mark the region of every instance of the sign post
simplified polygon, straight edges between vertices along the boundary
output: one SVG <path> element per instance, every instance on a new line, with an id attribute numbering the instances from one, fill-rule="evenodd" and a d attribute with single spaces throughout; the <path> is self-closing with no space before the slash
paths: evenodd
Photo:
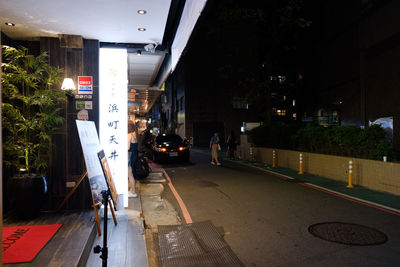
<path id="1" fill-rule="evenodd" d="M 76 120 L 77 127 L 80 140 L 85 160 L 86 168 L 92 195 L 93 202 L 93 206 L 95 211 L 97 226 L 99 234 L 101 236 L 101 231 L 98 226 L 100 225 L 97 211 L 97 207 L 100 206 L 103 200 L 102 191 L 108 191 L 108 187 L 106 179 L 101 165 L 98 157 L 98 153 L 101 149 L 95 125 L 93 121 L 86 121 Z M 113 216 L 115 225 L 118 225 L 114 215 Z M 110 211 L 114 212 L 113 210 Z"/>
<path id="2" fill-rule="evenodd" d="M 124 194 L 124 206 L 128 207 L 128 168 L 127 137 L 128 115 L 127 83 L 128 79 L 127 74 L 127 53 L 126 49 L 116 49 L 102 48 L 100 51 L 100 79 L 99 104 L 99 125 L 100 141 L 103 147 L 116 188 L 120 194 Z"/>

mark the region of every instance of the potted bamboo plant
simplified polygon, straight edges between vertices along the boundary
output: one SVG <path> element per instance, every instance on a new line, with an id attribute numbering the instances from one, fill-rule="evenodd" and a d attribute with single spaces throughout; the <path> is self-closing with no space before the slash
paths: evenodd
<path id="1" fill-rule="evenodd" d="M 60 90 L 51 89 L 51 85 L 59 84 L 61 69 L 49 65 L 47 53 L 43 53 L 38 56 L 29 55 L 27 49 L 22 47 L 17 49 L 12 47 L 2 46 L 2 53 L 3 58 L 1 79 L 2 87 L 2 102 L 3 162 L 8 178 L 7 194 L 11 204 L 21 216 L 26 218 L 33 217 L 39 213 L 47 194 L 47 185 L 46 178 L 50 153 L 51 139 L 58 126 L 64 121 L 60 113 L 60 103 L 67 100 L 65 94 Z"/>

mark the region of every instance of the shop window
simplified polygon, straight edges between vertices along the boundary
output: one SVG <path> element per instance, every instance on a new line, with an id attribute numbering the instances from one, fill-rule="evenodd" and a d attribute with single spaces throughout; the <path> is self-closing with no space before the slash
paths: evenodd
<path id="1" fill-rule="evenodd" d="M 234 97 L 232 99 L 232 105 L 234 109 L 249 109 L 249 105 L 247 100 L 246 98 Z"/>
<path id="2" fill-rule="evenodd" d="M 286 116 L 286 110 L 277 109 L 276 112 L 277 115 L 280 116 Z"/>
<path id="3" fill-rule="evenodd" d="M 283 84 L 286 80 L 286 76 L 282 76 L 281 75 L 277 76 L 270 76 L 270 80 L 273 81 L 277 81 L 281 84 Z"/>

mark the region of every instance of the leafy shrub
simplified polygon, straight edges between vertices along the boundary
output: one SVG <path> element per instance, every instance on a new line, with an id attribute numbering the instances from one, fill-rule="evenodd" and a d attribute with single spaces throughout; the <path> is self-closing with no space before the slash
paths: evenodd
<path id="1" fill-rule="evenodd" d="M 330 129 L 331 133 L 330 136 L 331 143 L 334 150 L 332 154 L 344 156 L 358 156 L 357 150 L 357 146 L 362 142 L 359 137 L 362 131 L 361 127 L 353 126 L 337 126 Z"/>
<path id="2" fill-rule="evenodd" d="M 295 124 L 276 123 L 272 123 L 267 125 L 263 125 L 254 129 L 250 131 L 249 135 L 252 142 L 256 145 L 262 147 L 278 147 L 284 149 L 294 149 L 294 144 L 292 138 L 299 128 L 299 125 Z"/>
<path id="3" fill-rule="evenodd" d="M 307 126 L 300 128 L 297 132 L 292 138 L 295 144 L 294 148 L 304 151 L 315 152 L 330 150 L 327 146 L 329 146 L 329 135 L 326 129 L 322 127 L 318 127 L 307 125 Z"/>
<path id="4" fill-rule="evenodd" d="M 316 125 L 308 125 L 300 127 L 298 125 L 276 124 L 269 124 L 253 129 L 250 133 L 250 137 L 252 141 L 256 146 L 267 147 L 273 147 L 283 149 L 292 149 L 309 152 L 362 158 L 381 160 L 384 155 L 393 160 L 394 155 L 386 138 L 386 134 L 380 125 L 373 125 L 364 129 L 357 126 L 337 126 L 330 128 L 326 128 Z"/>
<path id="5" fill-rule="evenodd" d="M 365 128 L 361 133 L 359 137 L 360 142 L 358 147 L 358 151 L 359 155 L 365 155 L 364 157 L 371 159 L 382 159 L 383 156 L 388 156 L 389 159 L 393 159 L 394 155 L 390 148 L 389 143 L 386 138 L 386 133 L 380 125 L 372 125 L 372 126 Z"/>
<path id="6" fill-rule="evenodd" d="M 60 105 L 67 100 L 65 94 L 59 89 L 55 90 L 51 89 L 52 85 L 58 84 L 61 71 L 61 69 L 51 66 L 48 62 L 48 57 L 47 53 L 43 53 L 37 56 L 29 55 L 27 49 L 22 47 L 18 49 L 11 47 L 3 46 L 2 49 L 3 62 L 1 66 L 2 70 L 1 82 L 2 86 L 2 121 L 3 141 L 2 145 L 4 157 L 3 162 L 5 166 L 13 170 L 25 169 L 30 173 L 36 173 L 45 174 L 47 170 L 51 148 L 50 150 L 52 136 L 63 121 Z"/>

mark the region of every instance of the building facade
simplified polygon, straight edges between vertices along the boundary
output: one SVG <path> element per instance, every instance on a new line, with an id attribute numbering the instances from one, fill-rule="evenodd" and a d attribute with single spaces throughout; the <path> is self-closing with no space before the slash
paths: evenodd
<path id="1" fill-rule="evenodd" d="M 264 62 L 263 51 L 268 48 L 257 45 L 263 41 L 256 31 L 245 27 L 228 29 L 217 39 L 211 29 L 218 21 L 207 12 L 202 16 L 191 38 L 192 45 L 185 52 L 179 65 L 166 83 L 165 102 L 162 109 L 170 127 L 174 128 L 183 137 L 194 137 L 195 144 L 206 145 L 209 137 L 215 129 L 225 136 L 233 129 L 238 136 L 243 122 L 294 121 L 319 124 L 324 126 L 345 125 L 367 126 L 380 118 L 393 123 L 387 130 L 392 137 L 393 146 L 396 150 L 400 150 L 400 106 L 397 102 L 400 92 L 397 87 L 400 83 L 398 63 L 400 58 L 400 21 L 397 15 L 400 10 L 400 3 L 396 1 L 346 1 L 312 1 L 310 5 L 304 7 L 306 16 L 312 21 L 312 25 L 297 43 L 296 53 L 287 52 L 275 57 L 273 62 Z M 254 73 L 254 79 L 268 81 L 276 84 L 269 87 L 267 98 L 260 98 L 258 102 L 248 100 L 251 85 L 248 73 Z M 259 111 L 262 105 L 270 114 L 269 119 Z M 264 65 L 274 64 L 274 69 L 263 72 Z M 282 80 L 290 80 L 291 87 L 279 85 Z M 247 69 L 246 76 L 242 75 L 241 69 L 244 65 Z M 207 8 L 212 9 L 214 3 L 210 2 Z M 280 57 L 285 60 L 284 64 L 278 61 Z M 225 65 L 220 62 L 234 62 Z M 232 69 L 222 69 L 227 66 Z"/>
<path id="2" fill-rule="evenodd" d="M 330 118 L 343 125 L 354 125 L 365 127 L 379 118 L 387 118 L 392 123 L 393 146 L 396 150 L 400 150 L 400 107 L 397 102 L 400 96 L 398 88 L 400 81 L 398 66 L 400 58 L 400 21 L 397 14 L 400 10 L 400 3 L 396 1 L 328 1 L 321 5 L 319 35 L 316 43 L 312 45 L 314 52 L 310 57 L 313 66 L 308 73 L 313 77 L 306 77 L 312 80 L 313 88 L 306 88 L 316 94 L 316 103 L 310 103 L 313 114 L 323 120 Z"/>

